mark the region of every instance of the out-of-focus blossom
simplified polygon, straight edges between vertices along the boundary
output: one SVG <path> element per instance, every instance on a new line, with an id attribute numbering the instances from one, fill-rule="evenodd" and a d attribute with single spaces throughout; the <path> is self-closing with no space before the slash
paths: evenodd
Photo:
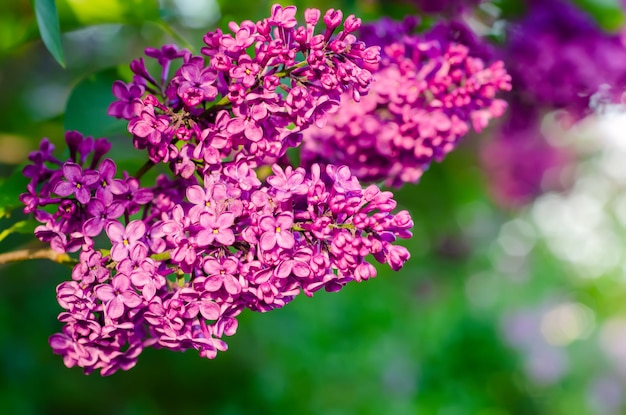
<path id="1" fill-rule="evenodd" d="M 568 149 L 555 147 L 548 142 L 541 131 L 541 121 L 540 114 L 534 109 L 518 105 L 512 105 L 509 119 L 494 136 L 492 140 L 483 145 L 481 151 L 481 159 L 493 198 L 501 206 L 509 208 L 520 207 L 532 201 L 538 196 L 549 190 L 562 190 L 567 181 L 565 176 L 567 169 L 574 160 L 574 155 Z"/>
<path id="2" fill-rule="evenodd" d="M 510 89 L 510 78 L 501 61 L 489 64 L 471 54 L 474 44 L 469 47 L 449 38 L 470 38 L 461 33 L 458 22 L 453 25 L 442 24 L 423 35 L 412 35 L 407 32 L 415 23 L 411 21 L 395 23 L 383 18 L 379 23 L 364 27 L 365 37 L 376 43 L 393 40 L 383 47 L 382 59 L 369 94 L 358 102 L 353 101 L 348 93 L 343 95 L 340 108 L 324 127 L 319 129 L 312 128 L 304 132 L 305 139 L 301 157 L 304 163 L 346 164 L 356 176 L 365 181 L 385 181 L 386 185 L 399 186 L 405 183 L 415 183 L 433 161 L 441 161 L 473 127 L 477 132 L 483 130 L 492 118 L 500 117 L 506 109 L 506 103 L 496 97 L 497 93 Z"/>
<path id="3" fill-rule="evenodd" d="M 574 118 L 579 118 L 587 112 L 591 96 L 605 83 L 618 90 L 622 90 L 626 85 L 626 49 L 622 35 L 605 33 L 590 16 L 569 2 L 560 0 L 537 0 L 530 2 L 527 14 L 520 21 L 511 23 L 508 29 L 508 40 L 504 48 L 505 60 L 512 76 L 514 89 L 528 101 L 553 108 L 570 110 Z"/>

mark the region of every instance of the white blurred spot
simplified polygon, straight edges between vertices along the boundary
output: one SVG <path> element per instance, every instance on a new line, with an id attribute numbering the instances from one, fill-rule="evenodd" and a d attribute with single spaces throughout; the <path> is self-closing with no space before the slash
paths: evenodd
<path id="1" fill-rule="evenodd" d="M 221 16 L 218 3 L 214 0 L 172 0 L 175 6 L 177 15 L 183 25 L 193 28 L 205 28 L 209 29 L 212 24 L 218 21 Z"/>
<path id="2" fill-rule="evenodd" d="M 612 361 L 618 372 L 625 376 L 626 376 L 626 317 L 611 318 L 603 324 L 600 334 L 600 346 Z"/>
<path id="3" fill-rule="evenodd" d="M 511 256 L 518 256 L 520 257 L 528 255 L 535 242 L 535 233 L 532 227 L 525 221 L 521 219 L 515 219 L 506 223 L 501 227 L 500 234 L 498 238 L 499 243 L 507 254 Z"/>
<path id="4" fill-rule="evenodd" d="M 548 343 L 557 346 L 566 346 L 574 341 L 588 337 L 595 327 L 595 319 L 593 311 L 588 307 L 579 303 L 564 303 L 556 306 L 545 313 L 541 320 L 541 332 Z"/>

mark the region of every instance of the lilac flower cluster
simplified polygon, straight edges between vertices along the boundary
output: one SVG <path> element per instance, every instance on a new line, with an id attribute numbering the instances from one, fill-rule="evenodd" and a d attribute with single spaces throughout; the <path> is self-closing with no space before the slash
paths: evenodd
<path id="1" fill-rule="evenodd" d="M 508 32 L 509 39 L 505 47 L 505 60 L 514 80 L 514 88 L 522 96 L 522 101 L 553 108 L 569 110 L 576 119 L 588 113 L 590 97 L 604 84 L 611 86 L 616 90 L 623 91 L 626 86 L 626 49 L 622 36 L 605 32 L 599 27 L 592 17 L 569 2 L 560 0 L 531 1 L 529 9 L 524 19 L 510 25 Z"/>
<path id="2" fill-rule="evenodd" d="M 438 26 L 423 35 L 409 35 L 410 23 L 400 24 L 384 20 L 369 27 L 364 26 L 363 31 L 377 43 L 385 40 L 382 62 L 375 74 L 376 80 L 367 96 L 356 104 L 347 93 L 343 95 L 341 109 L 320 129 L 313 128 L 306 131 L 301 159 L 307 164 L 316 163 L 346 164 L 361 180 L 372 181 L 384 180 L 387 185 L 398 186 L 408 182 L 415 183 L 433 160 L 440 161 L 456 146 L 460 138 L 469 132 L 471 124 L 477 132 L 486 127 L 491 118 L 502 116 L 507 104 L 495 95 L 500 91 L 510 90 L 511 80 L 500 60 L 488 65 L 481 59 L 472 55 L 470 47 L 450 39 L 449 33 L 459 32 L 457 28 Z"/>
<path id="3" fill-rule="evenodd" d="M 257 23 L 231 24 L 235 37 L 218 31 L 206 35 L 204 53 L 210 57 L 209 63 L 171 46 L 146 51 L 162 66 L 158 81 L 148 73 L 142 60 L 131 63 L 136 78 L 129 84 L 116 82 L 112 89 L 118 100 L 108 109 L 112 115 L 127 119 L 136 147 L 148 150 L 150 160 L 138 174 L 117 176 L 115 161 L 105 157 L 112 145 L 105 139 L 95 140 L 72 131 L 65 134 L 71 157 L 64 161 L 55 158 L 53 145 L 45 138 L 23 173 L 32 180 L 20 200 L 41 224 L 34 234 L 59 252 L 80 252 L 70 280 L 57 286 L 57 299 L 64 311 L 59 316 L 63 329 L 49 338 L 50 345 L 68 367 L 79 366 L 88 374 L 98 369 L 103 376 L 132 368 L 146 346 L 180 351 L 195 348 L 202 357 L 213 358 L 228 347 L 222 338 L 237 332 L 237 317 L 245 308 L 261 312 L 283 307 L 302 291 L 309 296 L 318 290 L 337 291 L 350 281 L 363 281 L 376 276 L 376 269 L 367 260 L 368 255 L 398 271 L 409 258 L 409 251 L 393 242 L 411 236 L 412 219 L 407 211 L 391 212 L 397 207 L 392 194 L 372 185 L 364 189 L 347 166 L 311 164 L 307 169 L 289 166 L 283 152 L 298 143 L 301 132 L 311 124 L 323 122 L 324 114 L 336 108 L 341 93 L 350 90 L 355 98 L 367 92 L 372 74 L 364 67 L 378 62 L 378 47 L 367 48 L 352 35 L 361 22 L 349 15 L 340 34 L 331 36 L 342 20 L 341 12 L 331 10 L 324 15 L 325 29 L 317 36 L 314 29 L 321 13 L 310 9 L 305 12 L 307 27 L 297 27 L 294 7 L 273 6 L 271 17 Z M 160 175 L 152 186 L 142 186 L 139 180 L 145 170 L 158 162 L 167 163 L 175 176 Z M 169 69 L 174 58 L 183 62 L 169 82 Z M 256 174 L 259 167 L 272 172 L 261 178 Z M 254 46 L 255 58 L 246 54 Z"/>
<path id="4" fill-rule="evenodd" d="M 160 49 L 148 49 L 145 53 L 162 67 L 161 75 L 157 80 L 148 72 L 143 59 L 132 61 L 131 68 L 135 75 L 133 81 L 127 84 L 119 81 L 114 85 L 114 93 L 118 99 L 109 109 L 109 115 L 129 120 L 128 130 L 134 135 L 135 147 L 148 149 L 150 161 L 171 163 L 176 174 L 190 178 L 199 163 L 206 166 L 206 171 L 218 171 L 226 160 L 244 160 L 251 165 L 265 164 L 280 159 L 288 147 L 296 147 L 301 142 L 301 132 L 313 124 L 321 124 L 326 114 L 337 110 L 341 93 L 349 89 L 356 100 L 368 91 L 373 75 L 364 66 L 373 66 L 380 60 L 379 47 L 367 47 L 354 36 L 362 21 L 353 15 L 346 17 L 342 30 L 336 36 L 332 35 L 343 22 L 342 11 L 330 9 L 322 18 L 324 26 L 320 34 L 315 31 L 322 15 L 318 9 L 306 9 L 305 14 L 306 26 L 299 26 L 295 18 L 296 8 L 274 5 L 271 16 L 255 24 L 250 21 L 228 25 L 234 34 L 225 34 L 219 29 L 204 36 L 205 47 L 200 51 L 210 59 L 177 50 L 172 44 Z M 180 61 L 180 67 L 168 81 L 170 66 L 174 60 Z"/>
<path id="5" fill-rule="evenodd" d="M 530 1 L 527 13 L 520 21 L 509 24 L 508 39 L 503 49 L 502 54 L 513 77 L 512 110 L 493 142 L 487 144 L 483 151 L 483 162 L 497 203 L 505 207 L 517 207 L 525 205 L 548 189 L 555 189 L 555 183 L 550 183 L 549 176 L 565 170 L 573 155 L 562 149 L 553 148 L 541 134 L 539 126 L 543 114 L 558 109 L 563 126 L 568 126 L 587 115 L 593 110 L 590 104 L 599 99 L 601 104 L 619 101 L 626 85 L 626 46 L 621 35 L 606 33 L 597 24 L 592 17 L 570 2 L 560 0 Z"/>

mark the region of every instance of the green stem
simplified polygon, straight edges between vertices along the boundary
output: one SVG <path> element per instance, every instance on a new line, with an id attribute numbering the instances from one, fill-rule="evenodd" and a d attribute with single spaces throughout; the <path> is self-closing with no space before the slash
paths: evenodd
<path id="1" fill-rule="evenodd" d="M 171 254 L 170 251 L 165 251 L 165 252 L 158 254 L 154 254 L 149 257 L 157 261 L 165 261 L 170 259 L 171 258 Z"/>
<path id="2" fill-rule="evenodd" d="M 279 78 L 281 78 L 289 75 L 295 70 L 303 67 L 307 65 L 308 63 L 307 61 L 303 61 L 291 67 L 287 68 L 282 71 L 274 73 L 273 75 Z"/>

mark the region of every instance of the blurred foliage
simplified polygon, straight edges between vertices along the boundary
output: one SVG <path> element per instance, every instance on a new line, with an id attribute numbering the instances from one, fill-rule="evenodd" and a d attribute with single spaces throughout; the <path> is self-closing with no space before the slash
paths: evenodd
<path id="1" fill-rule="evenodd" d="M 160 414 L 183 413 L 242 414 L 246 413 L 503 415 L 508 414 L 622 414 L 622 380 L 602 347 L 600 322 L 625 314 L 626 294 L 621 271 L 594 279 L 579 278 L 569 264 L 556 257 L 546 242 L 535 236 L 525 255 L 506 255 L 506 228 L 528 226 L 532 211 L 502 212 L 491 203 L 474 144 L 485 137 L 472 136 L 441 164 L 433 165 L 417 186 L 408 186 L 398 192 L 399 207 L 410 210 L 415 221 L 415 237 L 407 242 L 413 258 L 398 274 L 381 267 L 377 278 L 362 284 L 352 284 L 337 294 L 319 293 L 313 298 L 299 298 L 283 309 L 262 315 L 243 312 L 237 334 L 228 340 L 229 350 L 210 362 L 193 354 L 146 349 L 135 368 L 108 378 L 83 375 L 79 369 L 67 369 L 48 347 L 47 337 L 60 329 L 54 288 L 69 276 L 69 268 L 40 260 L 0 267 L 0 277 L 4 283 L 0 298 L 0 412 L 10 414 Z M 60 145 L 64 129 L 78 129 L 93 136 L 110 136 L 119 165 L 131 170 L 143 157 L 133 150 L 123 124 L 106 116 L 112 81 L 125 76 L 130 60 L 140 56 L 142 49 L 183 37 L 198 49 L 204 32 L 215 27 L 226 27 L 228 22 L 266 17 L 271 5 L 266 1 L 177 1 L 67 0 L 57 1 L 67 69 L 60 69 L 38 39 L 34 13 L 26 0 L 0 3 L 0 154 L 0 177 L 21 177 L 19 166 L 44 135 Z M 540 319 L 557 304 L 582 304 L 596 316 L 589 332 L 563 345 L 547 344 Z M 369 0 L 295 1 L 298 7 L 340 8 L 372 21 L 383 15 L 399 18 L 415 12 L 410 2 Z M 616 4 L 579 1 L 605 28 L 616 29 L 624 20 Z M 16 207 L 15 200 L 25 182 L 10 178 L 0 183 L 0 206 Z M 33 238 L 16 232 L 0 241 L 0 253 L 28 244 Z M 503 17 L 518 15 L 524 7 L 521 1 L 501 0 L 496 3 Z M 0 211 L 0 229 L 6 229 L 23 220 L 21 213 Z M 189 4 L 215 13 L 191 24 L 185 18 Z M 618 398 L 601 388 L 595 393 L 596 380 L 618 378 Z"/>

